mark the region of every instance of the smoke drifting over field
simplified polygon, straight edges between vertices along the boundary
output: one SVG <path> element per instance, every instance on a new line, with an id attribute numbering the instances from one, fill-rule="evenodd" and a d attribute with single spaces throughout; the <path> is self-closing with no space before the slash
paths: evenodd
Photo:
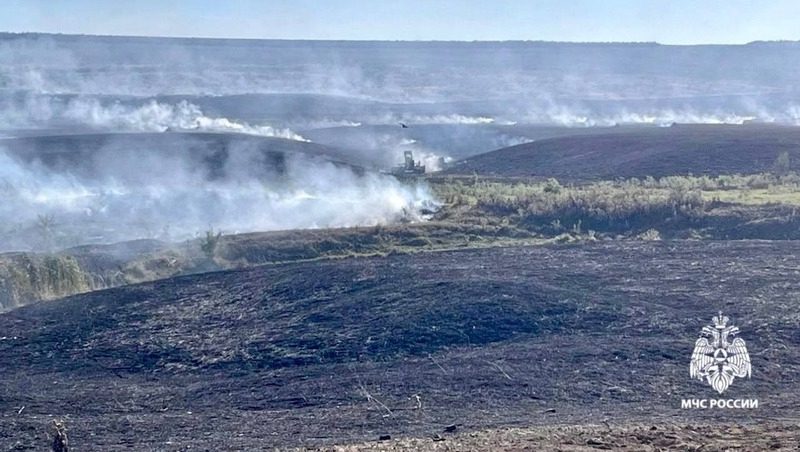
<path id="1" fill-rule="evenodd" d="M 3 201 L 0 214 L 7 238 L 0 248 L 36 248 L 37 227 L 42 244 L 58 235 L 65 242 L 109 241 L 140 237 L 186 238 L 211 227 L 231 231 L 359 225 L 419 218 L 420 205 L 434 201 L 422 186 L 409 186 L 376 172 L 400 163 L 404 151 L 410 151 L 432 171 L 455 159 L 564 133 L 563 129 L 623 125 L 668 126 L 674 123 L 741 124 L 753 121 L 800 126 L 800 91 L 785 88 L 800 85 L 800 46 L 791 43 L 736 46 L 677 47 L 652 44 L 452 43 L 257 41 L 14 35 L 0 35 L 0 137 L 127 132 L 172 135 L 176 132 L 205 132 L 278 138 L 300 145 L 322 145 L 285 153 L 285 167 L 266 171 L 262 160 L 271 153 L 234 145 L 228 152 L 223 167 L 209 169 L 206 154 L 194 155 L 178 152 L 192 147 L 191 139 L 168 140 L 169 146 L 150 141 L 146 149 L 133 143 L 112 155 L 104 151 L 60 148 L 57 155 L 79 155 L 67 166 L 50 164 L 35 156 L 10 150 L 0 156 Z"/>
<path id="2" fill-rule="evenodd" d="M 233 144 L 221 155 L 209 147 L 203 148 L 196 145 L 186 154 L 175 149 L 151 150 L 111 147 L 82 156 L 78 167 L 66 168 L 63 162 L 47 164 L 37 161 L 28 162 L 0 149 L 0 190 L 4 201 L 0 207 L 0 221 L 4 226 L 0 248 L 7 249 L 51 248 L 91 241 L 105 242 L 144 237 L 171 240 L 187 239 L 211 228 L 228 232 L 386 224 L 400 220 L 420 221 L 420 208 L 431 205 L 431 196 L 423 186 L 404 186 L 393 178 L 373 173 L 362 173 L 347 166 L 299 154 L 270 154 L 249 144 Z M 193 138 L 180 139 L 188 146 Z"/>
<path id="3" fill-rule="evenodd" d="M 10 101 L 6 103 L 0 124 L 6 128 L 46 127 L 55 125 L 83 127 L 98 130 L 150 132 L 183 131 L 222 132 L 242 133 L 261 136 L 283 138 L 300 141 L 308 141 L 300 135 L 286 128 L 275 128 L 269 125 L 254 125 L 222 117 L 211 117 L 204 114 L 200 107 L 184 100 L 173 104 L 150 100 L 134 105 L 128 105 L 113 101 L 105 103 L 98 99 L 80 97 L 61 99 L 44 96 L 29 96 L 20 101 Z"/>
<path id="4" fill-rule="evenodd" d="M 567 127 L 606 127 L 629 124 L 668 126 L 674 124 L 723 124 L 740 125 L 751 122 L 771 123 L 789 125 L 800 125 L 800 104 L 787 103 L 782 105 L 762 105 L 746 99 L 737 99 L 722 106 L 718 104 L 722 101 L 712 102 L 698 100 L 696 105 L 670 105 L 670 103 L 683 104 L 687 102 L 660 102 L 667 105 L 659 106 L 642 105 L 644 102 L 593 102 L 588 105 L 577 103 L 554 104 L 549 102 L 533 106 L 530 110 L 521 114 L 522 122 L 559 125 Z"/>

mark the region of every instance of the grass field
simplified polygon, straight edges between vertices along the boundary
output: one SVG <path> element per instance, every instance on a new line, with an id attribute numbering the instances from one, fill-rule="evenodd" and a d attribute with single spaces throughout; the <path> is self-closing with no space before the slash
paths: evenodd
<path id="1" fill-rule="evenodd" d="M 436 179 L 433 188 L 445 205 L 438 218 L 458 223 L 511 228 L 551 237 L 563 233 L 611 238 L 634 237 L 651 229 L 670 237 L 693 237 L 782 239 L 799 237 L 796 210 L 800 197 L 800 177 L 794 173 L 780 175 L 762 173 L 747 175 L 649 177 L 563 185 L 553 178 L 542 181 L 483 179 L 472 177 Z"/>

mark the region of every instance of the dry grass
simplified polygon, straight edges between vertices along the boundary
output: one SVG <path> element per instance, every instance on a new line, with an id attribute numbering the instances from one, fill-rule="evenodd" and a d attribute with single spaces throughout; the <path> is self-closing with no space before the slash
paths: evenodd
<path id="1" fill-rule="evenodd" d="M 548 243 L 569 243 L 621 238 L 647 239 L 672 238 L 732 238 L 783 239 L 800 238 L 800 218 L 795 214 L 800 201 L 800 177 L 793 172 L 782 175 L 767 174 L 688 177 L 677 176 L 597 182 L 581 185 L 563 185 L 554 179 L 544 181 L 496 180 L 444 178 L 430 181 L 444 207 L 430 223 L 320 230 L 284 231 L 223 236 L 210 230 L 205 238 L 131 255 L 122 261 L 98 253 L 83 255 L 78 251 L 48 255 L 24 254 L 6 255 L 0 262 L 0 308 L 11 308 L 39 300 L 56 298 L 91 290 L 162 279 L 180 275 L 279 263 L 509 245 Z"/>
<path id="2" fill-rule="evenodd" d="M 53 420 L 53 426 L 52 443 L 51 448 L 52 452 L 69 452 L 69 443 L 68 439 L 66 426 L 64 422 L 57 420 Z"/>
<path id="3" fill-rule="evenodd" d="M 651 229 L 669 233 L 687 235 L 691 229 L 730 227 L 732 223 L 743 224 L 768 217 L 778 218 L 793 225 L 796 205 L 800 205 L 800 177 L 795 173 L 780 175 L 764 173 L 755 175 L 691 176 L 676 176 L 596 182 L 578 185 L 563 185 L 554 179 L 543 181 L 508 180 L 504 181 L 473 178 L 447 178 L 434 181 L 433 188 L 446 205 L 440 217 L 449 221 L 462 223 L 506 225 L 550 236 L 568 233 L 579 235 L 593 231 L 616 235 L 635 236 Z M 774 237 L 759 236 L 751 238 L 786 238 L 781 235 Z"/>
<path id="4" fill-rule="evenodd" d="M 401 438 L 314 449 L 320 451 L 354 452 L 363 451 L 483 451 L 556 450 L 568 452 L 611 450 L 663 451 L 670 450 L 693 451 L 761 451 L 766 450 L 793 451 L 800 440 L 800 429 L 795 425 L 785 425 L 778 423 L 770 423 L 763 425 L 737 426 L 732 424 L 696 425 L 677 424 L 673 425 L 588 425 L 494 429 L 450 434 L 445 432 L 434 434 L 425 438 Z"/>

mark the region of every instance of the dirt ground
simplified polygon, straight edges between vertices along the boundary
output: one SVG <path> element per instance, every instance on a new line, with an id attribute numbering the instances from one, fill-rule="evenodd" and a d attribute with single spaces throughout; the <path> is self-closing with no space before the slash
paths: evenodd
<path id="1" fill-rule="evenodd" d="M 435 434 L 428 438 L 391 439 L 333 447 L 335 451 L 347 452 L 364 451 L 500 451 L 540 451 L 583 452 L 603 450 L 658 451 L 672 450 L 689 451 L 796 451 L 800 442 L 800 427 L 796 424 L 777 424 L 733 426 L 697 425 L 635 425 L 573 426 L 496 429 L 465 433 Z M 330 448 L 318 448 L 319 452 Z"/>
<path id="2" fill-rule="evenodd" d="M 799 354 L 800 241 L 661 241 L 480 249 L 289 264 L 190 276 L 96 292 L 28 306 L 0 315 L 0 450 L 44 450 L 49 426 L 54 418 L 65 420 L 75 450 L 260 450 L 293 447 L 396 450 L 617 450 L 790 450 L 798 444 Z M 721 309 L 741 331 L 753 360 L 753 377 L 736 379 L 724 397 L 760 400 L 758 409 L 682 410 L 683 398 L 718 398 L 711 387 L 688 376 L 690 354 L 700 331 Z"/>

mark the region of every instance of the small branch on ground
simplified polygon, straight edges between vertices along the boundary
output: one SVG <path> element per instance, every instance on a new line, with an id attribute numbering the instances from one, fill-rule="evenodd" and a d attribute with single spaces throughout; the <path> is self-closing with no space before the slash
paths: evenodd
<path id="1" fill-rule="evenodd" d="M 491 365 L 504 375 L 506 379 L 513 381 L 512 377 L 507 373 L 497 364 L 493 362 L 486 360 L 485 362 Z"/>
<path id="2" fill-rule="evenodd" d="M 439 363 L 429 352 L 428 357 L 437 367 L 439 367 L 445 375 L 448 375 L 448 373 L 446 369 L 442 366 Z"/>
<path id="3" fill-rule="evenodd" d="M 371 394 L 366 388 L 363 384 L 359 383 L 359 387 L 362 392 L 362 394 L 366 397 L 367 401 L 374 403 L 380 407 L 386 410 L 388 416 L 393 416 L 392 410 L 382 402 L 373 396 Z"/>

